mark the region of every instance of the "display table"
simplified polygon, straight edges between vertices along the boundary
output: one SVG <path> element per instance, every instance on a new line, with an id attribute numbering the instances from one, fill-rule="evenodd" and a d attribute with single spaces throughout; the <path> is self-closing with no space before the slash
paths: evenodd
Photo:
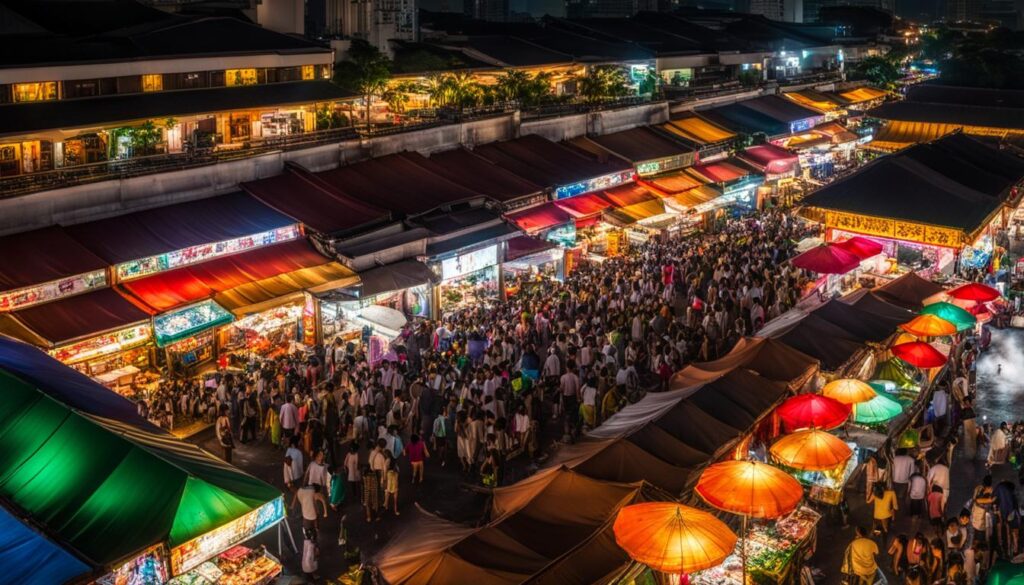
<path id="1" fill-rule="evenodd" d="M 116 382 L 123 377 L 132 377 L 139 373 L 140 369 L 131 365 L 129 365 L 124 367 L 109 371 L 94 377 L 94 380 L 105 386 L 108 386 Z"/>
<path id="2" fill-rule="evenodd" d="M 171 579 L 168 585 L 266 585 L 273 582 L 282 572 L 282 565 L 262 547 L 254 550 L 242 545 L 238 545 L 220 554 L 213 560 L 204 562 L 193 570 Z"/>
<path id="3" fill-rule="evenodd" d="M 748 532 L 746 542 L 748 568 L 747 575 L 749 583 L 773 584 L 789 582 L 791 577 L 799 571 L 801 561 L 813 550 L 817 524 L 821 515 L 810 507 L 802 506 L 777 521 L 751 527 Z M 738 585 L 742 583 L 742 552 L 743 538 L 737 542 L 735 552 L 724 560 L 721 565 L 691 575 L 691 582 L 700 585 Z"/>

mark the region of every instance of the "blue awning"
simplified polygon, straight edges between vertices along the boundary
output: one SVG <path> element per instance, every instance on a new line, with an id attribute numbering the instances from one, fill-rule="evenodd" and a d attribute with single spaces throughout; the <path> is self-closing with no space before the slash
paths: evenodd
<path id="1" fill-rule="evenodd" d="M 51 585 L 63 583 L 91 572 L 88 566 L 65 550 L 24 524 L 6 510 L 0 507 L 0 567 L 5 568 L 0 578 L 0 583 L 16 583 L 22 585 Z"/>

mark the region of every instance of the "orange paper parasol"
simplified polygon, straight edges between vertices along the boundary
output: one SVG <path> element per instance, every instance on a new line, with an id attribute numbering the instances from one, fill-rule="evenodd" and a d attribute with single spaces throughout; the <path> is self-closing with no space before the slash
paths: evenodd
<path id="1" fill-rule="evenodd" d="M 786 429 L 791 432 L 801 429 L 811 428 L 830 429 L 840 426 L 848 419 L 851 413 L 851 406 L 831 398 L 817 394 L 802 394 L 787 399 L 776 411 L 783 422 Z"/>
<path id="2" fill-rule="evenodd" d="M 660 572 L 674 574 L 686 574 L 717 566 L 735 550 L 737 537 L 726 524 L 711 514 L 691 507 L 669 502 L 651 502 L 626 506 L 619 511 L 613 526 L 616 543 L 634 560 Z"/>
<path id="3" fill-rule="evenodd" d="M 753 518 L 776 518 L 794 510 L 804 494 L 802 487 L 792 476 L 777 468 L 767 464 L 754 461 L 732 460 L 714 464 L 706 468 L 699 479 L 696 488 L 698 495 L 715 508 Z"/>
<path id="4" fill-rule="evenodd" d="M 921 337 L 931 337 L 952 335 L 956 333 L 957 329 L 954 324 L 946 320 L 931 314 L 923 314 L 916 317 L 910 321 L 899 326 L 903 330 L 916 336 Z"/>
<path id="5" fill-rule="evenodd" d="M 828 383 L 822 390 L 823 395 L 837 400 L 845 404 L 854 404 L 870 400 L 876 396 L 876 392 L 867 383 L 854 379 L 840 379 Z"/>
<path id="6" fill-rule="evenodd" d="M 773 444 L 770 449 L 771 454 L 783 465 L 796 469 L 810 471 L 822 471 L 834 469 L 848 460 L 852 456 L 852 451 L 846 443 L 837 437 L 822 430 L 812 429 L 794 433 L 783 437 Z"/>

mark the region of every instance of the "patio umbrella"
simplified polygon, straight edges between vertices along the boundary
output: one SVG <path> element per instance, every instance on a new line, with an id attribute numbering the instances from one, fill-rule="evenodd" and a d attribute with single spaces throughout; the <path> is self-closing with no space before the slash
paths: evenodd
<path id="1" fill-rule="evenodd" d="M 871 424 L 884 422 L 889 420 L 900 414 L 904 408 L 898 402 L 884 395 L 879 395 L 868 401 L 854 405 L 854 422 Z"/>
<path id="2" fill-rule="evenodd" d="M 854 379 L 838 379 L 827 384 L 822 390 L 823 395 L 834 399 L 849 405 L 868 401 L 874 397 L 877 393 L 868 384 L 862 381 Z"/>
<path id="3" fill-rule="evenodd" d="M 671 502 L 650 502 L 626 506 L 620 509 L 612 527 L 616 543 L 634 560 L 660 572 L 674 574 L 688 574 L 718 565 L 735 550 L 737 537 L 726 524 L 708 512 Z"/>
<path id="4" fill-rule="evenodd" d="M 956 299 L 983 302 L 995 300 L 1001 296 L 998 290 L 986 285 L 979 283 L 969 283 L 948 291 L 947 295 Z"/>
<path id="5" fill-rule="evenodd" d="M 885 392 L 890 394 L 895 393 L 898 391 L 895 381 L 880 379 L 869 380 L 868 384 L 877 392 Z"/>
<path id="6" fill-rule="evenodd" d="M 717 509 L 742 515 L 743 521 L 741 553 L 743 569 L 743 582 L 746 583 L 746 549 L 745 542 L 748 518 L 777 518 L 794 510 L 803 497 L 803 488 L 790 474 L 770 465 L 753 461 L 730 460 L 708 466 L 701 475 L 695 489 L 698 495 L 709 504 Z"/>
<path id="7" fill-rule="evenodd" d="M 910 390 L 918 388 L 918 383 L 916 379 L 917 370 L 912 366 L 898 357 L 892 357 L 880 363 L 875 373 L 875 378 L 893 382 L 897 388 Z"/>
<path id="8" fill-rule="evenodd" d="M 923 314 L 916 317 L 910 321 L 899 326 L 903 330 L 916 336 L 921 337 L 932 337 L 952 335 L 957 332 L 957 327 L 952 323 L 946 320 L 931 314 Z"/>
<path id="9" fill-rule="evenodd" d="M 846 462 L 852 455 L 852 451 L 846 443 L 837 437 L 825 431 L 816 429 L 809 429 L 784 436 L 773 444 L 770 449 L 772 456 L 781 463 L 791 468 L 809 471 L 821 471 L 833 469 Z"/>
<path id="10" fill-rule="evenodd" d="M 866 238 L 859 236 L 854 236 L 842 242 L 836 243 L 835 245 L 853 254 L 862 260 L 882 253 L 883 248 L 881 244 Z"/>
<path id="11" fill-rule="evenodd" d="M 927 314 L 936 316 L 953 324 L 957 328 L 957 332 L 972 328 L 977 321 L 976 317 L 966 310 L 951 303 L 945 302 L 938 302 L 926 306 L 922 309 L 921 314 Z"/>
<path id="12" fill-rule="evenodd" d="M 856 268 L 861 260 L 853 253 L 834 245 L 826 244 L 811 249 L 795 257 L 791 261 L 795 266 L 821 274 L 844 274 Z"/>
<path id="13" fill-rule="evenodd" d="M 782 421 L 785 428 L 790 432 L 807 428 L 818 428 L 828 430 L 840 426 L 848 419 L 851 412 L 850 406 L 832 398 L 816 394 L 803 394 L 787 399 L 776 411 Z"/>
<path id="14" fill-rule="evenodd" d="M 916 340 L 915 342 L 905 343 L 893 346 L 891 350 L 894 355 L 904 361 L 914 366 L 921 368 L 925 368 L 940 367 L 946 363 L 947 358 L 930 344 Z"/>

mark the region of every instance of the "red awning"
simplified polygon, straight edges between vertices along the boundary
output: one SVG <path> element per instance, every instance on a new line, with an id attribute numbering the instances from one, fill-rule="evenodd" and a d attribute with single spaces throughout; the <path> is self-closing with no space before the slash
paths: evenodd
<path id="1" fill-rule="evenodd" d="M 302 269 L 311 268 L 329 263 L 329 259 L 317 252 L 307 240 L 300 239 L 173 270 L 120 284 L 123 289 L 156 311 L 162 311 L 210 297 L 246 284 Z"/>
<path id="2" fill-rule="evenodd" d="M 70 341 L 88 337 L 148 320 L 151 316 L 111 288 L 107 288 L 74 296 L 10 313 L 11 317 L 39 339 L 23 339 L 30 342 L 51 347 Z M 0 330 L 5 329 L 17 338 L 27 337 L 16 327 L 12 329 L 5 325 Z"/>
<path id="3" fill-rule="evenodd" d="M 520 236 L 507 241 L 507 247 L 505 260 L 510 261 L 546 251 L 558 247 L 554 243 L 529 236 Z"/>
<path id="4" fill-rule="evenodd" d="M 599 194 L 595 193 L 591 193 L 559 200 L 554 202 L 556 206 L 564 210 L 577 219 L 599 214 L 613 205 Z"/>
<path id="5" fill-rule="evenodd" d="M 551 228 L 572 221 L 572 216 L 553 202 L 548 202 L 507 216 L 507 218 L 523 230 L 527 232 L 535 232 Z"/>
<path id="6" fill-rule="evenodd" d="M 765 169 L 769 172 L 774 173 L 780 173 L 789 171 L 799 160 L 797 155 L 781 147 L 771 144 L 763 144 L 748 148 L 739 155 L 739 157 L 761 169 Z"/>
<path id="7" fill-rule="evenodd" d="M 704 183 L 695 177 L 682 173 L 675 173 L 673 174 L 647 179 L 642 179 L 640 182 L 648 185 L 666 194 L 673 195 L 696 188 Z"/>
<path id="8" fill-rule="evenodd" d="M 604 191 L 603 195 L 617 207 L 622 208 L 640 204 L 659 198 L 649 190 L 641 185 L 637 184 L 629 184 Z"/>
<path id="9" fill-rule="evenodd" d="M 108 264 L 76 241 L 61 228 L 54 226 L 21 233 L 0 238 L 0 291 L 7 291 L 45 283 L 60 279 L 107 268 Z"/>
<path id="10" fill-rule="evenodd" d="M 750 175 L 751 171 L 744 167 L 729 161 L 722 161 L 712 163 L 695 165 L 686 171 L 691 174 L 708 181 L 718 183 L 727 183 L 746 176 Z"/>

